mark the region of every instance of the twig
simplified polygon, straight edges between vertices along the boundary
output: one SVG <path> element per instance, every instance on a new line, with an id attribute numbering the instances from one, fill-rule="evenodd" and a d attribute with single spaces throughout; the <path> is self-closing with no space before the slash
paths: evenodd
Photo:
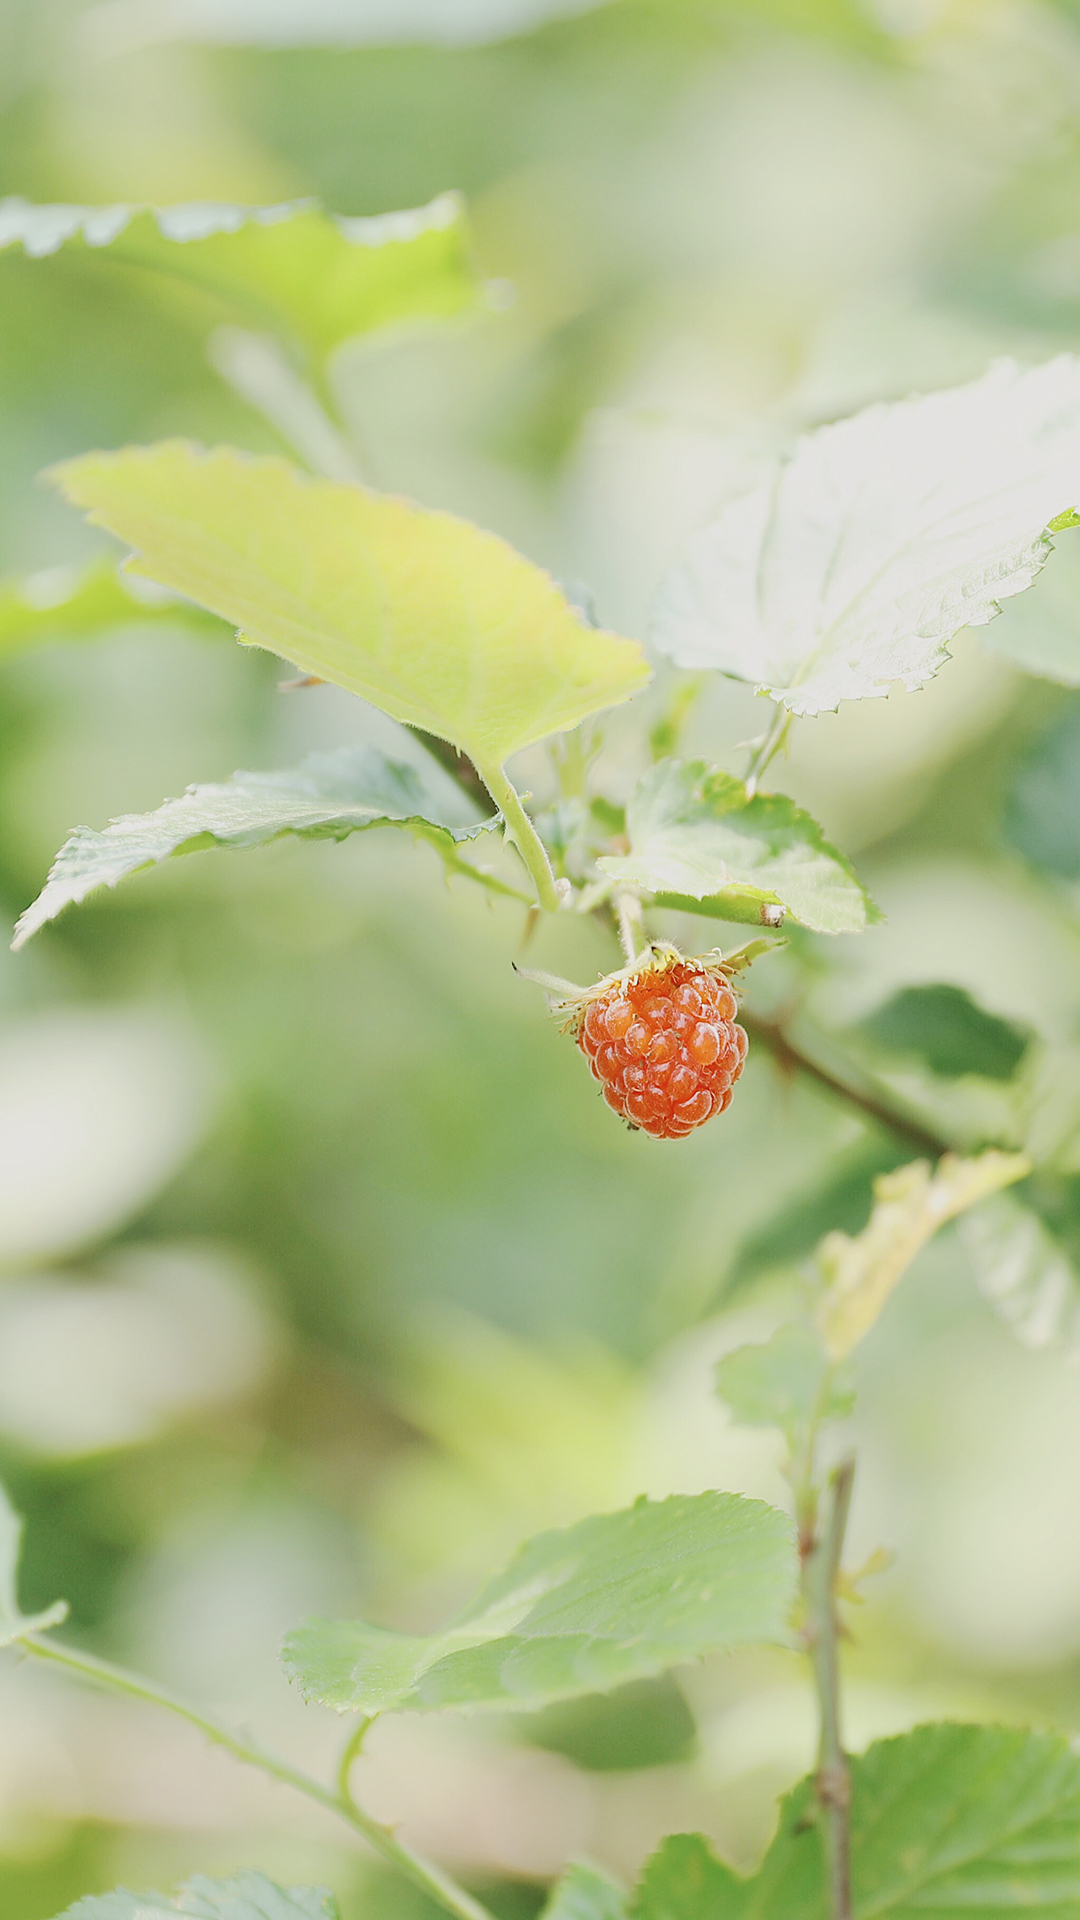
<path id="1" fill-rule="evenodd" d="M 937 1158 L 955 1148 L 955 1144 L 897 1103 L 892 1102 L 882 1088 L 854 1074 L 849 1078 L 834 1070 L 803 1049 L 779 1023 L 760 1018 L 743 1009 L 738 1017 L 751 1039 L 767 1048 L 782 1069 L 802 1072 L 923 1154 Z"/>
<path id="2" fill-rule="evenodd" d="M 847 1756 L 843 1748 L 840 1703 L 839 1645 L 840 1627 L 837 1604 L 837 1586 L 853 1485 L 855 1457 L 848 1455 L 829 1478 L 828 1510 L 808 1541 L 802 1542 L 802 1590 L 806 1613 L 806 1629 L 820 1713 L 820 1743 L 815 1783 L 825 1856 L 830 1920 L 852 1920 L 850 1841 L 851 1776 Z"/>

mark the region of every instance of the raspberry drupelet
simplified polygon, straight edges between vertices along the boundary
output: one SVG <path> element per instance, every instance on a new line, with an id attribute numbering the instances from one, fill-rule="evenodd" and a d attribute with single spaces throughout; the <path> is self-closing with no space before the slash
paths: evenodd
<path id="1" fill-rule="evenodd" d="M 633 1127 L 664 1140 L 684 1137 L 714 1115 L 728 1109 L 747 1054 L 747 1034 L 736 1022 L 737 1000 L 728 980 L 713 970 L 680 960 L 662 967 L 647 967 L 631 978 L 615 978 L 604 992 L 589 1000 L 576 1035 L 609 1106 Z"/>

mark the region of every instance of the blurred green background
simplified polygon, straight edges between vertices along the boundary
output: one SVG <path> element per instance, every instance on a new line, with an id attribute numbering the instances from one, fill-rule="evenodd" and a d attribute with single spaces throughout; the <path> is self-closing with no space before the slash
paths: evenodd
<path id="1" fill-rule="evenodd" d="M 280 1634 L 310 1610 L 360 1610 L 401 1627 L 433 1623 L 527 1533 L 636 1496 L 719 1485 L 783 1499 L 775 1442 L 731 1425 L 709 1388 L 714 1356 L 773 1327 L 816 1234 L 866 1218 L 870 1174 L 908 1155 L 824 1094 L 753 1056 L 730 1117 L 673 1148 L 622 1131 L 512 965 L 523 936 L 519 909 L 444 879 L 429 851 L 380 836 L 179 861 L 69 915 L 0 971 L 0 1473 L 29 1517 L 26 1604 L 67 1595 L 86 1643 L 198 1695 L 312 1765 L 325 1765 L 342 1729 L 289 1692 L 274 1658 Z M 470 515 L 593 594 L 604 622 L 641 637 L 659 571 L 745 458 L 857 405 L 977 375 L 994 355 L 1080 350 L 1080 7 L 955 0 L 611 0 L 603 6 L 519 0 L 0 0 L 0 191 L 43 201 L 273 200 L 314 193 L 345 214 L 412 206 L 451 186 L 468 194 L 482 271 L 514 289 L 486 318 L 344 350 L 334 377 L 376 483 Z M 821 1028 L 848 1029 L 898 988 L 947 980 L 1035 1033 L 1027 1074 L 1051 1074 L 1060 1221 L 1077 1230 L 1080 1114 L 1080 701 L 965 634 L 932 685 L 801 724 L 776 776 L 853 856 L 889 918 L 861 940 L 809 941 L 760 967 L 762 1004 L 804 1000 Z M 1063 1346 L 1016 1341 L 982 1300 L 960 1237 L 947 1234 L 922 1257 L 862 1357 L 855 1549 L 896 1548 L 849 1647 L 851 1744 L 948 1712 L 1076 1727 L 1080 1704 L 1080 1380 Z M 744 1866 L 768 1836 L 775 1793 L 810 1764 L 812 1707 L 794 1658 L 750 1654 L 523 1724 L 385 1722 L 356 1775 L 373 1808 L 525 1920 L 568 1857 L 630 1873 L 662 1832 L 700 1826 Z M 5 1920 L 45 1920 L 81 1892 L 247 1866 L 334 1885 L 347 1918 L 417 1911 L 344 1835 L 151 1713 L 82 1694 L 8 1661 L 0 1672 L 0 1908 Z M 329 687 L 281 695 L 281 665 L 176 622 L 36 651 L 0 664 L 0 899 L 8 925 L 38 889 L 63 834 L 228 773 L 363 737 L 399 749 L 398 730 Z M 49 569 L 95 552 L 96 538 L 34 480 L 57 457 L 176 432 L 265 449 L 274 435 L 211 368 L 191 306 L 166 283 L 98 255 L 0 256 L 0 568 Z M 997 1124 L 1007 1090 L 952 1070 L 897 1080 L 963 1136 Z M 761 721 L 748 689 L 719 680 L 694 709 L 687 744 L 724 765 Z M 531 962 L 583 980 L 617 963 L 599 928 L 555 926 L 538 935 Z M 608 728 L 601 764 L 609 792 L 625 794 L 642 701 Z M 1080 629 L 1080 596 L 1059 591 L 1056 618 Z M 668 924 L 691 947 L 728 932 Z M 522 776 L 542 793 L 547 761 L 534 754 Z M 1045 814 L 1066 819 L 1047 855 Z"/>

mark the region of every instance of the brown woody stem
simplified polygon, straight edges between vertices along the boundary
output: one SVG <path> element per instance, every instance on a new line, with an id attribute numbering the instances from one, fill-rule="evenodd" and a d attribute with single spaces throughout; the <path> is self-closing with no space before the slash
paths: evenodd
<path id="1" fill-rule="evenodd" d="M 840 1622 L 838 1612 L 837 1587 L 854 1477 L 854 1457 L 849 1455 L 832 1473 L 813 1531 L 800 1539 L 801 1581 L 806 1617 L 806 1633 L 819 1706 L 820 1736 L 815 1786 L 825 1857 L 829 1920 L 852 1920 L 850 1837 L 851 1775 L 842 1740 L 839 1657 Z"/>

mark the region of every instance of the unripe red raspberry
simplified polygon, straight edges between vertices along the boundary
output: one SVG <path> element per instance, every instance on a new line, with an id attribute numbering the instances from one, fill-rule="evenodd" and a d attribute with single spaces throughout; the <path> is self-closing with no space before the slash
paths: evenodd
<path id="1" fill-rule="evenodd" d="M 649 962 L 630 978 L 617 977 L 588 1001 L 576 1035 L 610 1107 L 633 1126 L 657 1138 L 678 1139 L 729 1106 L 747 1053 L 747 1033 L 736 1023 L 737 999 L 726 977 L 712 969 L 679 959 L 659 966 Z"/>

